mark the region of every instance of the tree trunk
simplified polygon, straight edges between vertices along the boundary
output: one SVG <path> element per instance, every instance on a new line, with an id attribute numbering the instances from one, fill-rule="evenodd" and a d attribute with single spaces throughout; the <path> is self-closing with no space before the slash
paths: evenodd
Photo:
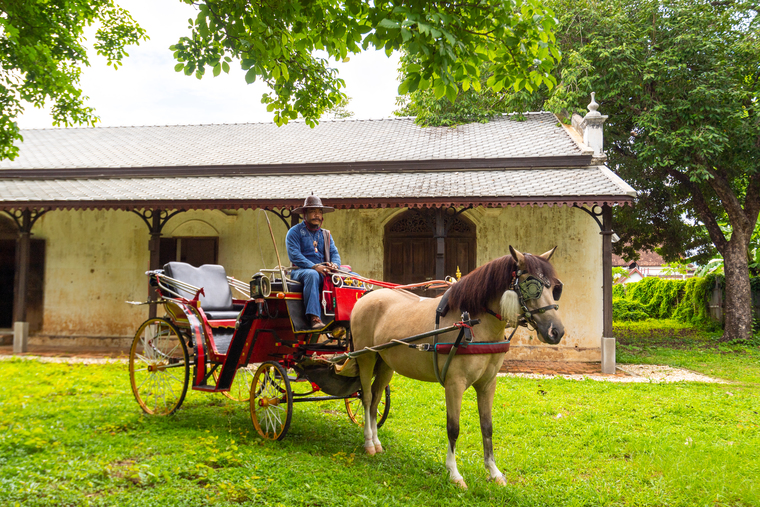
<path id="1" fill-rule="evenodd" d="M 724 333 L 723 338 L 727 340 L 747 340 L 751 338 L 752 326 L 752 304 L 748 265 L 747 248 L 740 241 L 728 241 L 728 248 L 723 252 L 724 262 L 724 269 L 726 280 L 725 286 L 726 294 L 724 306 Z"/>

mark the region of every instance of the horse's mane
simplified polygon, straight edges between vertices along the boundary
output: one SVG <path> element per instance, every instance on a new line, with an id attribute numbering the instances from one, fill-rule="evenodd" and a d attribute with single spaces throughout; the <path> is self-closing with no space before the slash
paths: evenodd
<path id="1" fill-rule="evenodd" d="M 517 264 L 510 254 L 480 266 L 460 279 L 449 291 L 449 309 L 457 308 L 461 311 L 467 311 L 472 315 L 478 314 L 493 300 L 500 297 L 510 286 L 513 276 L 517 271 Z M 525 253 L 525 262 L 527 272 L 535 275 L 539 275 L 552 283 L 559 283 L 555 270 L 549 262 L 540 257 Z"/>

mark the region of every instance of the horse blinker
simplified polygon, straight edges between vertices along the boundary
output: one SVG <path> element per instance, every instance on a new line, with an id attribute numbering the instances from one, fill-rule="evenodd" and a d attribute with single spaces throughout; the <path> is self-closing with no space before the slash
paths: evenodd
<path id="1" fill-rule="evenodd" d="M 556 301 L 559 301 L 562 294 L 563 289 L 563 285 L 560 281 L 558 284 L 553 287 L 552 292 L 553 299 Z"/>

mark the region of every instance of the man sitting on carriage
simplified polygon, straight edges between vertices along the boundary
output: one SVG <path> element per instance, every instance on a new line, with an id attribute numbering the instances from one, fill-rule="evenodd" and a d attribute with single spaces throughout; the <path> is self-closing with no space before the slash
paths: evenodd
<path id="1" fill-rule="evenodd" d="M 322 228 L 323 214 L 333 212 L 334 208 L 323 205 L 319 197 L 311 195 L 306 198 L 303 206 L 292 211 L 303 216 L 303 221 L 289 229 L 286 238 L 286 243 L 288 255 L 293 267 L 291 278 L 303 284 L 303 299 L 307 318 L 312 329 L 322 329 L 326 325 L 321 321 L 320 300 L 320 293 L 322 289 L 324 277 L 329 275 L 340 266 L 340 255 L 329 231 Z"/>

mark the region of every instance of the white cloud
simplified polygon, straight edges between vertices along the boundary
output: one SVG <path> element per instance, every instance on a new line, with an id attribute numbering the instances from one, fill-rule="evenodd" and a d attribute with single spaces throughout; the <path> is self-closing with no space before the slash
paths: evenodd
<path id="1" fill-rule="evenodd" d="M 151 39 L 137 47 L 128 48 L 130 55 L 117 71 L 107 66 L 104 59 L 90 52 L 91 67 L 83 70 L 81 82 L 84 93 L 89 97 L 88 105 L 94 107 L 101 120 L 99 125 L 110 126 L 223 123 L 270 122 L 273 116 L 260 101 L 267 88 L 261 83 L 246 85 L 243 72 L 234 61 L 229 75 L 223 73 L 215 78 L 209 73 L 201 80 L 174 71 L 175 62 L 168 47 L 188 32 L 186 20 L 194 16 L 195 7 L 179 2 L 157 2 L 153 0 L 120 0 L 120 5 L 129 11 L 147 32 Z M 347 85 L 345 92 L 353 99 L 348 108 L 356 113 L 355 118 L 380 118 L 390 116 L 395 107 L 398 55 L 387 58 L 383 51 L 371 51 L 352 56 L 350 62 L 335 64 Z M 47 112 L 28 106 L 25 114 L 18 120 L 21 128 L 48 128 L 53 123 Z"/>

